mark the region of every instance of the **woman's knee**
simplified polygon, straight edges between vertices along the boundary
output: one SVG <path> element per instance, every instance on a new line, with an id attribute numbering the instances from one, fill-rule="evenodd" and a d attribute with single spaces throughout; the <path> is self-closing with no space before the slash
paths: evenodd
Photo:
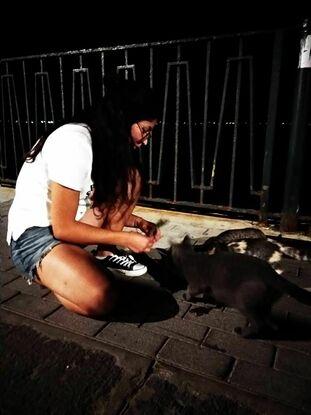
<path id="1" fill-rule="evenodd" d="M 97 317 L 102 316 L 108 314 L 113 311 L 116 306 L 117 301 L 118 297 L 118 293 L 115 286 L 109 283 L 102 287 L 94 287 L 88 294 L 87 300 L 85 302 L 82 307 L 86 315 L 92 317 L 92 316 Z"/>

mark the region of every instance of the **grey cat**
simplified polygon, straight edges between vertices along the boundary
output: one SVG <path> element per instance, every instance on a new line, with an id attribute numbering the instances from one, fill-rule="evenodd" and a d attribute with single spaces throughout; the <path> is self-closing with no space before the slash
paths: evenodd
<path id="1" fill-rule="evenodd" d="M 276 330 L 277 328 L 270 319 L 271 309 L 274 303 L 286 293 L 304 304 L 311 305 L 311 293 L 290 282 L 284 278 L 280 278 L 276 271 L 263 260 L 251 256 L 228 252 L 220 252 L 210 255 L 203 252 L 196 252 L 190 243 L 190 239 L 187 235 L 182 242 L 171 246 L 171 253 L 172 261 L 188 283 L 185 299 L 190 300 L 200 294 L 213 297 L 219 303 L 238 309 L 248 320 L 250 324 L 247 328 L 236 328 L 235 331 L 245 337 L 254 337 L 268 330 Z"/>
<path id="2" fill-rule="evenodd" d="M 214 237 L 210 238 L 201 245 L 196 247 L 197 251 L 205 252 L 211 255 L 217 252 L 229 251 L 254 256 L 264 260 L 270 264 L 275 269 L 278 274 L 282 274 L 284 271 L 281 264 L 281 260 L 285 257 L 288 257 L 304 261 L 311 261 L 311 256 L 309 253 L 302 251 L 296 248 L 287 246 L 273 239 L 269 238 L 260 230 L 256 228 L 244 228 L 240 229 L 233 229 L 225 231 Z"/>

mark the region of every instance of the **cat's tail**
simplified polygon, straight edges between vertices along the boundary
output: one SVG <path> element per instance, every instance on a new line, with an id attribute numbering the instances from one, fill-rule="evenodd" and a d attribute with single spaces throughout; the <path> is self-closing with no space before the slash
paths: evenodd
<path id="1" fill-rule="evenodd" d="M 289 294 L 290 296 L 294 298 L 298 301 L 304 304 L 311 306 L 311 292 L 307 291 L 307 290 L 302 288 L 295 284 L 282 277 L 279 277 L 279 275 L 275 275 L 274 281 L 273 285 L 281 291 L 281 292 Z"/>
<path id="2" fill-rule="evenodd" d="M 293 247 L 291 247 L 284 245 L 283 244 L 272 239 L 268 238 L 267 240 L 278 246 L 279 250 L 285 255 L 300 261 L 311 261 L 311 254 Z"/>

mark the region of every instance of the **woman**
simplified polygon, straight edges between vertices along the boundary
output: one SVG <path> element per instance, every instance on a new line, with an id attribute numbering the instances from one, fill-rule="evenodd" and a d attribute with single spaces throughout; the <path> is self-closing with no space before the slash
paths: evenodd
<path id="1" fill-rule="evenodd" d="M 128 275 L 141 275 L 147 271 L 145 266 L 136 262 L 132 255 L 117 255 L 115 245 L 127 248 L 135 253 L 148 252 L 161 235 L 156 225 L 132 214 L 141 191 L 141 179 L 133 150 L 147 143 L 159 117 L 158 101 L 152 89 L 145 89 L 134 81 L 116 80 L 108 86 L 106 94 L 99 102 L 45 136 L 40 138 L 28 154 L 17 179 L 15 197 L 9 212 L 7 240 L 10 245 L 14 264 L 27 274 L 28 283 L 36 282 L 50 289 L 66 308 L 82 315 L 97 316 L 110 312 L 115 305 L 117 293 L 109 272 L 103 270 L 99 262 L 106 267 L 117 269 Z M 82 248 L 86 245 L 98 245 L 95 256 Z M 125 226 L 138 228 L 141 232 L 122 231 Z"/>

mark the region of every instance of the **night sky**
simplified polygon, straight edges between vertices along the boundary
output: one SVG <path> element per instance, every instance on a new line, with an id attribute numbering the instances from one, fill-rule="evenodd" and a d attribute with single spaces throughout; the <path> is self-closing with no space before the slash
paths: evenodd
<path id="1" fill-rule="evenodd" d="M 64 11 L 64 2 L 42 2 L 42 7 L 20 6 L 10 2 L 9 6 L 1 6 L 0 45 L 0 55 L 3 57 L 61 51 L 70 49 L 91 48 L 127 43 L 187 38 L 207 35 L 281 28 L 300 24 L 306 16 L 307 11 L 292 5 L 286 9 L 283 5 L 281 10 L 270 10 L 271 2 L 261 1 L 257 7 L 255 2 L 248 2 L 248 7 L 235 2 L 228 7 L 225 2 L 207 2 L 203 6 L 203 0 L 186 1 L 186 5 L 182 7 L 177 6 L 177 2 L 172 2 L 174 9 L 169 11 L 166 9 L 169 1 L 146 1 L 139 5 L 133 6 L 134 1 L 122 2 L 104 1 L 90 1 L 85 3 L 81 0 L 74 5 L 66 5 L 70 10 Z M 76 6 L 81 2 L 81 6 Z"/>

